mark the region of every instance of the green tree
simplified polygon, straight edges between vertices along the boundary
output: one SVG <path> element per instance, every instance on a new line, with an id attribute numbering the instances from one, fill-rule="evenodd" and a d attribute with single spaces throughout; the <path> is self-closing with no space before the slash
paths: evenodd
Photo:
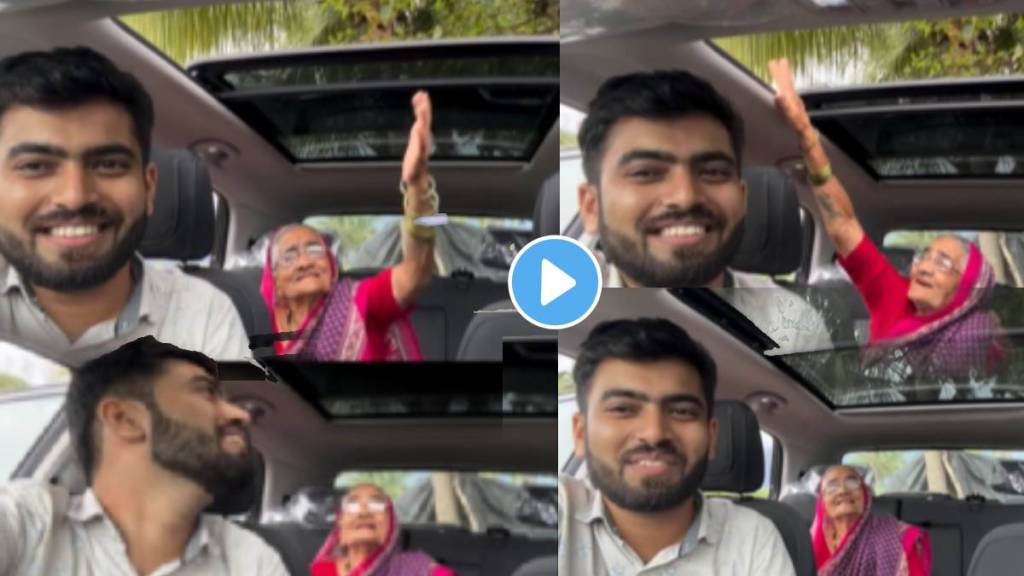
<path id="1" fill-rule="evenodd" d="M 27 382 L 15 375 L 0 373 L 0 392 L 11 392 L 27 388 L 28 386 Z"/>
<path id="2" fill-rule="evenodd" d="M 722 38 L 714 40 L 718 46 L 766 82 L 771 81 L 767 68 L 767 60 L 784 57 L 789 59 L 796 75 L 806 84 L 818 84 L 839 78 L 858 84 L 910 79 L 965 77 L 1018 74 L 1024 72 L 1024 16 L 1016 13 L 929 21 L 920 20 L 896 23 L 812 29 Z"/>
<path id="3" fill-rule="evenodd" d="M 557 392 L 559 396 L 566 394 L 574 394 L 576 391 L 576 386 L 572 374 L 569 372 L 562 372 L 558 374 L 558 381 Z"/>
<path id="4" fill-rule="evenodd" d="M 492 36 L 557 34 L 559 27 L 558 0 L 294 0 L 288 1 L 258 0 L 253 2 L 204 6 L 146 13 L 124 16 L 121 21 L 182 66 L 198 58 L 227 54 L 275 50 L 300 47 L 417 39 L 460 38 Z"/>
<path id="5" fill-rule="evenodd" d="M 579 144 L 576 135 L 570 132 L 560 131 L 560 148 L 578 148 Z"/>

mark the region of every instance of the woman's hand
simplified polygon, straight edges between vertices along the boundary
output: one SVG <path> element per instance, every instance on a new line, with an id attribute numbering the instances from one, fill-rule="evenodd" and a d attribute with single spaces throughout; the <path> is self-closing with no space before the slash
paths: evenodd
<path id="1" fill-rule="evenodd" d="M 768 66 L 776 87 L 775 106 L 801 139 L 802 144 L 806 144 L 808 140 L 814 137 L 814 130 L 801 98 L 794 88 L 793 80 L 788 61 L 784 59 L 769 61 Z"/>
<path id="2" fill-rule="evenodd" d="M 403 181 L 407 183 L 410 192 L 418 197 L 427 190 L 429 181 L 428 164 L 427 160 L 431 151 L 432 143 L 431 129 L 432 115 L 432 107 L 429 95 L 424 91 L 419 91 L 413 96 L 412 104 L 415 120 L 410 132 L 407 148 L 403 159 L 401 176 Z M 424 211 L 416 211 L 417 215 Z"/>
<path id="3" fill-rule="evenodd" d="M 852 203 L 846 191 L 838 179 L 832 176 L 831 164 L 806 111 L 803 101 L 795 89 L 788 61 L 781 59 L 769 62 L 769 69 L 776 86 L 775 105 L 786 121 L 797 133 L 808 173 L 814 175 L 822 175 L 823 181 L 813 183 L 812 188 L 825 228 L 839 255 L 846 257 L 857 247 L 865 233 L 856 217 Z"/>
<path id="4" fill-rule="evenodd" d="M 428 92 L 419 91 L 411 98 L 415 120 L 410 132 L 409 140 L 402 165 L 402 180 L 407 188 L 404 209 L 407 218 L 435 213 L 436 206 L 428 195 L 430 179 L 427 160 L 432 148 L 431 126 L 432 118 L 432 107 Z M 403 258 L 393 269 L 391 274 L 393 295 L 400 308 L 407 309 L 413 305 L 417 296 L 428 284 L 433 273 L 434 245 L 432 238 L 424 239 L 415 237 L 409 233 L 403 232 L 402 237 Z"/>

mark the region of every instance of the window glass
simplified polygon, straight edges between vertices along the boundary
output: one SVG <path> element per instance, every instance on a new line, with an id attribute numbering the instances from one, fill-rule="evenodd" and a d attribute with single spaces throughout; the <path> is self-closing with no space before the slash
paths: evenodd
<path id="1" fill-rule="evenodd" d="M 337 476 L 334 487 L 339 490 L 359 484 L 370 483 L 377 485 L 393 499 L 400 522 L 404 524 L 453 524 L 462 526 L 473 532 L 482 533 L 494 528 L 504 528 L 513 533 L 540 538 L 557 538 L 557 490 L 555 477 L 550 474 L 491 472 L 459 472 L 388 470 L 384 471 L 344 471 Z M 447 490 L 453 498 L 444 498 L 444 502 L 452 502 L 450 506 L 439 505 L 434 495 Z"/>
<path id="2" fill-rule="evenodd" d="M 70 371 L 65 367 L 10 343 L 0 342 L 0 439 L 0 481 L 8 479 L 63 403 L 66 387 L 70 380 Z"/>
<path id="3" fill-rule="evenodd" d="M 467 271 L 478 277 L 503 282 L 507 280 L 508 269 L 517 252 L 533 238 L 532 221 L 527 219 L 457 216 L 449 214 L 450 222 L 439 229 L 435 247 L 436 274 L 449 277 L 458 271 Z M 303 222 L 336 238 L 335 250 L 343 270 L 378 269 L 396 264 L 401 260 L 400 215 L 320 215 L 306 218 Z"/>
<path id="4" fill-rule="evenodd" d="M 918 450 L 862 451 L 847 453 L 841 462 L 866 467 L 868 481 L 875 495 L 894 493 L 940 493 L 959 499 L 974 496 L 1005 503 L 1024 504 L 1024 451 L 1014 450 L 966 449 L 962 450 Z"/>

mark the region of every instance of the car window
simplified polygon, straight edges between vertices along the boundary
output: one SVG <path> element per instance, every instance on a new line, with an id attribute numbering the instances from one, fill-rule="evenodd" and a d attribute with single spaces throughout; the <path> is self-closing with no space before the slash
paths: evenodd
<path id="1" fill-rule="evenodd" d="M 8 479 L 63 403 L 66 387 L 70 380 L 70 371 L 65 367 L 10 343 L 0 342 L 0 436 L 3 440 L 0 444 L 0 480 Z"/>
<path id="2" fill-rule="evenodd" d="M 937 493 L 960 499 L 973 496 L 1005 503 L 1024 504 L 1024 451 L 1016 450 L 965 449 L 961 450 L 918 450 L 860 451 L 847 453 L 842 460 L 844 464 L 863 466 L 867 471 L 867 479 L 875 495 L 895 493 Z"/>
<path id="3" fill-rule="evenodd" d="M 436 274 L 447 277 L 461 271 L 470 272 L 476 277 L 505 282 L 510 265 L 519 249 L 533 238 L 532 221 L 528 219 L 459 216 L 449 215 L 449 223 L 440 228 L 435 246 Z M 401 260 L 400 229 L 400 216 L 389 215 L 319 215 L 307 217 L 304 223 L 330 235 L 334 240 L 334 247 L 342 270 L 377 269 L 397 264 Z M 266 242 L 260 242 L 254 249 L 261 263 Z"/>
<path id="4" fill-rule="evenodd" d="M 534 537 L 557 537 L 557 496 L 556 479 L 554 475 L 495 472 L 446 472 L 427 470 L 386 470 L 382 471 L 345 471 L 337 475 L 334 487 L 338 490 L 364 483 L 371 483 L 378 486 L 393 499 L 400 522 L 404 524 L 453 524 L 462 526 L 473 532 L 482 533 L 495 528 L 503 528 L 513 533 Z M 440 505 L 434 496 L 442 491 L 450 491 L 451 498 L 444 498 L 451 506 Z"/>

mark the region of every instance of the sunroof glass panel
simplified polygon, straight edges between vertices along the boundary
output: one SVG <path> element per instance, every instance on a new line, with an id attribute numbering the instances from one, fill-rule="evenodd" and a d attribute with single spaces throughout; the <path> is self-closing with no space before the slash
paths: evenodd
<path id="1" fill-rule="evenodd" d="M 409 101 L 418 88 L 430 92 L 433 108 L 434 160 L 529 161 L 552 126 L 558 113 L 558 44 L 546 43 L 430 47 L 309 54 L 258 61 L 216 61 L 197 64 L 190 70 L 193 77 L 294 162 L 400 160 L 404 153 L 413 117 Z"/>

